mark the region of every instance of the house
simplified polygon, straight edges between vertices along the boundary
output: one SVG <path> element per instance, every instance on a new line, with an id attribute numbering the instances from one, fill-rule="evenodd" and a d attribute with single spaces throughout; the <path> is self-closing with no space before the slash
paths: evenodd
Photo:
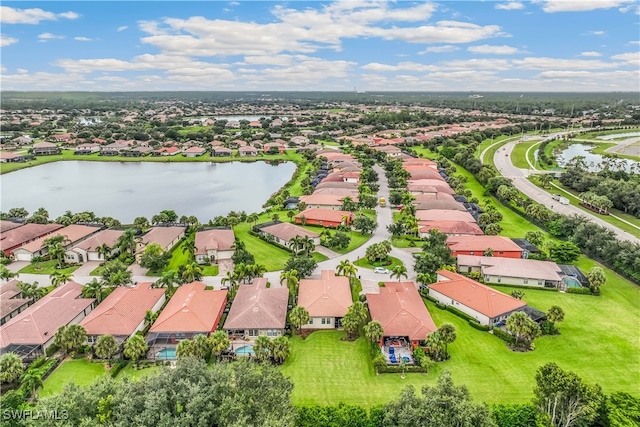
<path id="1" fill-rule="evenodd" d="M 93 298 L 82 298 L 82 285 L 75 282 L 69 282 L 52 291 L 0 327 L 0 353 L 15 352 L 24 360 L 32 360 L 44 354 L 47 347 L 53 343 L 56 332 L 62 326 L 79 323 L 93 309 L 95 301 Z"/>
<path id="2" fill-rule="evenodd" d="M 442 193 L 451 195 L 455 195 L 455 191 L 445 182 L 440 180 L 434 179 L 420 179 L 418 180 L 409 180 L 407 184 L 407 189 L 410 193 L 414 195 L 425 194 L 431 194 Z"/>
<path id="3" fill-rule="evenodd" d="M 121 345 L 129 337 L 139 331 L 143 330 L 145 326 L 145 318 L 147 311 L 156 312 L 161 308 L 166 298 L 164 288 L 152 288 L 152 282 L 140 282 L 134 287 L 117 287 L 90 313 L 80 323 L 87 332 L 87 340 L 89 344 L 95 344 L 98 338 L 103 335 L 112 335 Z"/>
<path id="4" fill-rule="evenodd" d="M 304 279 L 300 281 L 298 299 L 298 305 L 305 308 L 309 312 L 310 319 L 308 323 L 302 326 L 302 329 L 334 329 L 341 328 L 341 320 L 347 312 L 353 302 L 349 280 L 346 276 L 336 276 L 335 271 L 331 270 L 322 270 L 320 280 L 308 279 Z"/>
<path id="5" fill-rule="evenodd" d="M 155 358 L 175 358 L 175 348 L 180 340 L 191 339 L 198 334 L 208 336 L 216 330 L 227 302 L 227 290 L 207 290 L 204 283 L 196 281 L 179 287 L 160 314 L 149 330 L 147 341 L 151 350 L 150 355 Z"/>
<path id="6" fill-rule="evenodd" d="M 475 220 L 472 215 L 467 212 L 466 210 L 462 211 L 456 210 L 439 210 L 436 209 L 432 210 L 416 210 L 415 216 L 418 221 L 460 221 L 464 222 L 475 223 Z"/>
<path id="7" fill-rule="evenodd" d="M 70 263 L 81 263 L 91 261 L 105 261 L 105 258 L 99 248 L 105 245 L 111 249 L 109 257 L 114 255 L 120 250 L 114 246 L 124 232 L 120 230 L 102 230 L 85 240 L 72 247 L 66 251 L 65 256 L 66 261 Z"/>
<path id="8" fill-rule="evenodd" d="M 167 227 L 153 227 L 146 233 L 142 237 L 136 244 L 136 262 L 139 262 L 142 255 L 147 245 L 153 243 L 157 243 L 165 251 L 169 251 L 184 237 L 185 231 L 185 227 L 171 226 Z"/>
<path id="9" fill-rule="evenodd" d="M 17 228 L 22 226 L 24 224 L 21 222 L 16 222 L 8 220 L 0 220 L 0 232 L 3 232 Z"/>
<path id="10" fill-rule="evenodd" d="M 84 143 L 86 144 L 81 144 L 76 147 L 74 151 L 75 156 L 76 155 L 82 155 L 91 154 L 96 152 L 100 152 L 101 148 L 100 144 L 94 143 Z"/>
<path id="11" fill-rule="evenodd" d="M 220 260 L 230 260 L 234 252 L 234 246 L 235 236 L 232 229 L 212 229 L 210 230 L 200 231 L 196 233 L 195 242 L 195 258 L 198 263 L 202 264 L 206 263 L 205 258 L 209 258 L 209 263 L 216 263 Z"/>
<path id="12" fill-rule="evenodd" d="M 258 155 L 258 151 L 255 147 L 246 145 L 248 146 L 243 146 L 238 149 L 238 152 L 240 156 L 256 156 Z"/>
<path id="13" fill-rule="evenodd" d="M 474 318 L 481 324 L 491 328 L 504 322 L 512 312 L 523 310 L 526 304 L 522 301 L 454 272 L 441 270 L 437 272 L 437 283 L 428 285 L 429 295 L 442 304 L 453 307 Z"/>
<path id="14" fill-rule="evenodd" d="M 46 236 L 64 227 L 63 225 L 57 224 L 41 224 L 29 223 L 16 228 L 5 231 L 3 230 L 0 234 L 0 248 L 6 257 L 10 256 L 13 252 L 16 249 L 43 236 Z"/>
<path id="15" fill-rule="evenodd" d="M 0 285 L 0 326 L 4 324 L 12 318 L 26 309 L 34 300 L 33 298 L 24 298 L 22 295 L 22 291 L 18 285 L 21 282 L 18 280 L 12 280 L 8 282 Z"/>
<path id="16" fill-rule="evenodd" d="M 320 189 L 316 189 L 313 193 L 315 195 L 327 195 L 338 196 L 342 198 L 346 197 L 350 197 L 354 200 L 357 200 L 359 194 L 357 190 L 346 188 L 324 188 Z"/>
<path id="17" fill-rule="evenodd" d="M 232 154 L 232 150 L 228 148 L 221 146 L 216 146 L 212 148 L 212 149 L 214 156 L 231 156 Z"/>
<path id="18" fill-rule="evenodd" d="M 446 243 L 454 257 L 458 255 L 484 255 L 485 251 L 491 248 L 494 257 L 521 258 L 524 250 L 507 237 L 499 236 L 486 236 L 452 236 L 448 238 Z"/>
<path id="19" fill-rule="evenodd" d="M 299 201 L 306 203 L 307 208 L 316 208 L 336 210 L 340 210 L 343 205 L 344 196 L 339 196 L 323 194 L 312 194 L 299 197 Z M 352 200 L 357 203 L 357 197 Z"/>
<path id="20" fill-rule="evenodd" d="M 309 143 L 310 142 L 309 138 L 308 138 L 304 136 L 294 136 L 289 140 L 296 145 L 305 145 Z"/>
<path id="21" fill-rule="evenodd" d="M 32 148 L 32 153 L 35 155 L 51 155 L 60 154 L 60 148 L 56 144 L 44 141 L 46 142 L 42 142 L 34 144 Z"/>
<path id="22" fill-rule="evenodd" d="M 23 162 L 31 160 L 33 156 L 29 154 L 25 154 L 21 153 L 4 151 L 0 151 L 0 163 L 19 162 Z"/>
<path id="23" fill-rule="evenodd" d="M 436 193 L 435 196 L 430 194 L 418 194 L 413 202 L 414 205 L 418 211 L 431 210 L 455 210 L 464 212 L 468 212 L 463 204 L 454 200 L 450 195 L 442 193 Z"/>
<path id="24" fill-rule="evenodd" d="M 100 156 L 109 156 L 118 155 L 125 151 L 130 149 L 133 143 L 126 141 L 117 141 L 113 143 L 103 146 L 100 151 Z"/>
<path id="25" fill-rule="evenodd" d="M 475 222 L 459 221 L 451 221 L 435 220 L 433 221 L 421 221 L 418 223 L 419 227 L 419 234 L 421 238 L 427 237 L 431 229 L 436 229 L 440 232 L 448 235 L 449 236 L 465 236 L 484 235 L 483 231 L 480 228 Z"/>
<path id="26" fill-rule="evenodd" d="M 199 147 L 191 147 L 185 150 L 184 149 L 183 155 L 186 157 L 197 157 L 205 154 L 206 152 L 205 148 Z"/>
<path id="27" fill-rule="evenodd" d="M 389 145 L 385 145 L 387 146 L 377 146 L 373 147 L 373 150 L 384 153 L 388 156 L 392 158 L 396 158 L 402 156 L 402 152 L 401 149 L 395 146 Z"/>
<path id="28" fill-rule="evenodd" d="M 563 286 L 563 282 L 562 278 L 563 274 L 561 268 L 554 262 L 514 258 L 495 257 L 463 255 L 458 255 L 457 260 L 457 268 L 459 273 L 479 272 L 486 283 L 497 283 L 501 284 L 534 286 L 559 288 Z"/>
<path id="29" fill-rule="evenodd" d="M 295 221 L 297 224 L 308 225 L 320 225 L 324 227 L 337 227 L 342 224 L 349 225 L 351 224 L 354 218 L 354 214 L 351 212 L 339 210 L 316 208 L 309 208 L 295 216 Z"/>
<path id="30" fill-rule="evenodd" d="M 14 256 L 17 261 L 31 261 L 33 257 L 46 255 L 48 252 L 48 248 L 45 242 L 49 238 L 57 236 L 63 236 L 62 246 L 66 249 L 70 248 L 80 242 L 97 233 L 101 230 L 102 226 L 90 226 L 84 225 L 72 224 L 58 230 L 53 234 L 40 237 L 31 242 L 24 245 L 14 250 Z"/>
<path id="31" fill-rule="evenodd" d="M 321 181 L 315 188 L 316 190 L 323 189 L 333 188 L 348 189 L 358 191 L 358 185 L 354 183 L 345 182 L 341 181 Z"/>
<path id="32" fill-rule="evenodd" d="M 126 149 L 121 152 L 122 155 L 126 157 L 140 157 L 145 156 L 152 153 L 155 150 L 151 147 L 147 146 L 138 146 L 130 149 Z"/>
<path id="33" fill-rule="evenodd" d="M 171 156 L 179 154 L 181 152 L 180 148 L 176 147 L 177 146 L 174 146 L 170 147 L 163 147 L 154 151 L 154 155 Z"/>
<path id="34" fill-rule="evenodd" d="M 263 152 L 266 154 L 273 154 L 277 152 L 279 154 L 283 154 L 285 150 L 285 146 L 283 144 L 272 142 L 268 143 L 263 144 Z"/>
<path id="35" fill-rule="evenodd" d="M 254 280 L 251 285 L 240 285 L 223 328 L 230 336 L 231 340 L 244 339 L 254 340 L 259 336 L 277 337 L 284 335 L 285 330 L 289 290 L 285 287 L 266 287 L 267 279 L 262 277 Z"/>
<path id="36" fill-rule="evenodd" d="M 289 247 L 290 241 L 297 236 L 305 238 L 310 238 L 316 246 L 320 244 L 320 238 L 319 234 L 293 224 L 286 222 L 270 222 L 265 224 L 260 224 L 255 227 L 257 232 L 268 239 L 273 239 L 274 242 L 282 246 Z"/>
<path id="37" fill-rule="evenodd" d="M 389 340 L 410 344 L 414 348 L 424 342 L 428 334 L 434 332 L 437 328 L 413 282 L 385 282 L 379 294 L 366 294 L 372 320 L 379 322 L 383 326 L 384 336 L 380 343 L 381 346 Z"/>

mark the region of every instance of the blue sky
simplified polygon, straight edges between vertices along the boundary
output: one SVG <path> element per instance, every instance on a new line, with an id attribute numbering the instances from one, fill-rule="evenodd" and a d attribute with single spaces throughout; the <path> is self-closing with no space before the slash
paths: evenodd
<path id="1" fill-rule="evenodd" d="M 640 7 L 636 0 L 567 0 L 410 2 L 344 0 L 333 2 L 216 1 L 184 2 L 157 1 L 63 2 L 3 2 L 0 9 L 2 90 L 80 90 L 103 91 L 181 90 L 343 90 L 430 91 L 638 91 L 640 87 Z"/>

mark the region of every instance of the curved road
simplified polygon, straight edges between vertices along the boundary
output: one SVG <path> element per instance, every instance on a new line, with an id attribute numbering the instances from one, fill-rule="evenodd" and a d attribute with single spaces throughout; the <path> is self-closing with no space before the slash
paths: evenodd
<path id="1" fill-rule="evenodd" d="M 494 154 L 494 163 L 502 175 L 511 179 L 515 187 L 530 198 L 556 212 L 567 215 L 576 214 L 586 217 L 590 220 L 600 225 L 613 231 L 619 240 L 628 240 L 636 243 L 640 243 L 640 239 L 621 229 L 603 220 L 597 216 L 572 205 L 563 205 L 553 199 L 551 194 L 541 189 L 527 179 L 529 175 L 529 171 L 525 169 L 521 169 L 514 166 L 511 160 L 511 154 L 517 142 L 513 141 L 506 144 Z M 544 139 L 546 140 L 551 139 L 562 134 L 556 134 Z"/>

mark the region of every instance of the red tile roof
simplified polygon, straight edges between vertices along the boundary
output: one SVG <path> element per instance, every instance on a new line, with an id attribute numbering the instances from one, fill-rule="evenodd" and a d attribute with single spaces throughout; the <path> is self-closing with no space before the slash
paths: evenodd
<path id="1" fill-rule="evenodd" d="M 310 208 L 296 215 L 295 218 L 298 219 L 304 216 L 308 220 L 328 221 L 333 222 L 342 222 L 342 218 L 346 216 L 353 220 L 353 213 L 346 211 L 336 210 L 317 208 Z"/>
<path id="2" fill-rule="evenodd" d="M 31 299 L 23 298 L 16 298 L 16 296 L 20 295 L 22 291 L 18 286 L 19 280 L 12 280 L 4 284 L 0 285 L 0 315 L 5 316 L 27 303 Z"/>
<path id="3" fill-rule="evenodd" d="M 99 335 L 128 336 L 134 333 L 144 320 L 147 310 L 151 310 L 164 296 L 165 290 L 161 288 L 151 288 L 152 282 L 142 282 L 134 287 L 118 287 L 87 316 L 80 323 L 86 330 L 88 335 Z"/>
<path id="4" fill-rule="evenodd" d="M 205 290 L 206 285 L 201 282 L 193 282 L 179 287 L 151 327 L 149 332 L 198 332 L 207 333 L 213 330 L 219 313 L 226 304 L 228 290 Z"/>
<path id="5" fill-rule="evenodd" d="M 0 235 L 0 250 L 6 250 L 12 247 L 17 246 L 36 238 L 63 228 L 63 225 L 57 224 L 40 224 L 30 223 L 17 228 L 2 232 Z"/>
<path id="6" fill-rule="evenodd" d="M 234 243 L 235 237 L 233 230 L 229 229 L 214 229 L 210 230 L 200 231 L 196 233 L 195 242 L 196 254 L 206 254 L 208 250 L 231 250 Z"/>
<path id="7" fill-rule="evenodd" d="M 3 232 L 17 228 L 23 225 L 23 223 L 19 223 L 6 220 L 0 220 L 0 232 Z"/>
<path id="8" fill-rule="evenodd" d="M 380 294 L 366 294 L 372 319 L 379 322 L 383 326 L 384 336 L 408 336 L 410 340 L 425 340 L 426 336 L 437 329 L 413 282 L 385 282 L 385 286 L 380 288 Z"/>
<path id="9" fill-rule="evenodd" d="M 419 232 L 427 232 L 432 229 L 437 229 L 442 233 L 449 234 L 472 235 L 483 235 L 484 233 L 476 223 L 461 221 L 420 221 L 419 224 L 420 227 Z"/>
<path id="10" fill-rule="evenodd" d="M 52 338 L 60 327 L 68 324 L 82 312 L 93 304 L 95 300 L 81 297 L 82 291 L 82 285 L 75 282 L 69 282 L 56 289 L 10 320 L 0 328 L 0 349 L 12 344 L 44 344 Z"/>
<path id="11" fill-rule="evenodd" d="M 447 239 L 446 245 L 453 251 L 472 251 L 481 253 L 485 250 L 489 248 L 493 249 L 494 253 L 502 251 L 517 252 L 522 252 L 522 248 L 521 248 L 509 238 L 501 236 L 452 236 Z"/>
<path id="12" fill-rule="evenodd" d="M 415 217 L 420 221 L 456 221 L 475 222 L 473 216 L 466 211 L 443 209 L 431 209 L 429 210 L 416 210 Z"/>
<path id="13" fill-rule="evenodd" d="M 81 249 L 89 252 L 98 250 L 96 249 L 103 244 L 105 244 L 110 247 L 113 248 L 118 239 L 124 232 L 120 230 L 113 230 L 104 230 L 99 232 L 87 239 L 75 245 L 72 249 Z"/>
<path id="14" fill-rule="evenodd" d="M 100 230 L 101 226 L 91 226 L 72 224 L 59 230 L 49 235 L 43 236 L 19 248 L 32 253 L 36 252 L 45 247 L 45 240 L 55 236 L 63 236 L 68 242 L 67 244 L 76 242 Z"/>
<path id="15" fill-rule="evenodd" d="M 441 270 L 437 272 L 438 278 L 442 280 L 428 286 L 429 288 L 470 308 L 490 318 L 493 318 L 526 306 L 524 302 L 459 274 L 449 271 Z"/>
<path id="16" fill-rule="evenodd" d="M 343 317 L 353 302 L 351 294 L 351 290 L 348 278 L 344 276 L 336 276 L 334 270 L 322 270 L 320 280 L 306 279 L 301 280 L 299 287 L 298 305 L 306 308 L 309 313 L 310 317 Z"/>
<path id="17" fill-rule="evenodd" d="M 184 233 L 186 227 L 169 226 L 171 227 L 154 227 L 149 230 L 146 234 L 142 236 L 142 243 L 146 245 L 151 243 L 155 243 L 159 244 L 163 248 L 165 248 L 173 241 L 179 236 Z"/>
<path id="18" fill-rule="evenodd" d="M 287 308 L 289 291 L 286 287 L 278 287 L 266 288 L 267 278 L 256 278 L 252 285 L 240 285 L 224 326 L 224 330 L 263 329 L 284 329 L 286 321 Z"/>
<path id="19" fill-rule="evenodd" d="M 276 224 L 261 228 L 261 231 L 272 235 L 278 238 L 288 242 L 293 238 L 297 236 L 313 238 L 318 238 L 319 234 L 314 232 L 290 223 L 286 222 Z"/>

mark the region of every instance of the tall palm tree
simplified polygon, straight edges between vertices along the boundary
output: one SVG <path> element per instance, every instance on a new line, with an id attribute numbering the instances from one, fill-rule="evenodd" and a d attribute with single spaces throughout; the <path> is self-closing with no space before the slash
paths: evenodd
<path id="1" fill-rule="evenodd" d="M 221 279 L 221 283 L 222 285 L 226 285 L 230 288 L 229 289 L 228 295 L 229 299 L 233 299 L 235 297 L 237 290 L 238 285 L 238 281 L 236 275 L 232 272 L 227 270 L 226 275 L 226 276 Z"/>
<path id="2" fill-rule="evenodd" d="M 209 338 L 210 345 L 212 353 L 219 359 L 223 351 L 227 350 L 230 345 L 230 341 L 227 335 L 224 331 L 217 331 L 212 334 Z"/>
<path id="3" fill-rule="evenodd" d="M 117 239 L 116 245 L 120 250 L 122 252 L 128 252 L 132 257 L 135 253 L 136 249 L 137 234 L 137 230 L 133 228 L 130 228 L 125 230 L 121 236 Z"/>
<path id="4" fill-rule="evenodd" d="M 431 278 L 430 279 L 430 275 L 426 273 L 419 273 L 416 278 L 417 282 L 423 285 L 425 285 L 429 283 Z"/>
<path id="5" fill-rule="evenodd" d="M 60 243 L 53 243 L 48 246 L 48 253 L 51 259 L 56 259 L 58 262 L 57 266 L 60 268 L 64 267 L 66 250 L 64 246 Z"/>
<path id="6" fill-rule="evenodd" d="M 85 328 L 78 324 L 70 324 L 59 328 L 55 335 L 54 340 L 55 345 L 61 347 L 68 354 L 78 350 L 87 340 L 87 334 Z"/>
<path id="7" fill-rule="evenodd" d="M 315 249 L 315 245 L 314 240 L 310 237 L 303 237 L 302 240 L 303 251 L 309 256 Z"/>
<path id="8" fill-rule="evenodd" d="M 162 273 L 161 277 L 157 280 L 156 284 L 167 288 L 167 295 L 168 297 L 172 296 L 175 291 L 174 285 L 180 283 L 180 279 L 176 270 L 169 270 Z"/>
<path id="9" fill-rule="evenodd" d="M 19 282 L 17 285 L 21 292 L 23 298 L 30 299 L 36 297 L 38 288 L 37 282 L 31 283 L 23 282 Z"/>
<path id="10" fill-rule="evenodd" d="M 72 273 L 68 272 L 58 271 L 54 271 L 50 276 L 51 282 L 54 287 L 57 287 L 70 281 L 72 276 Z"/>
<path id="11" fill-rule="evenodd" d="M 202 269 L 196 262 L 192 262 L 184 266 L 184 270 L 182 274 L 182 279 L 184 283 L 189 283 L 203 279 L 202 278 Z"/>
<path id="12" fill-rule="evenodd" d="M 148 349 L 148 345 L 142 335 L 136 334 L 127 339 L 124 345 L 124 356 L 134 361 L 136 368 L 138 365 L 138 361 L 143 357 L 144 357 Z"/>
<path id="13" fill-rule="evenodd" d="M 408 276 L 407 272 L 407 268 L 402 264 L 399 264 L 394 267 L 390 275 L 391 278 L 397 277 L 398 278 L 398 282 L 400 282 L 402 277 L 407 278 Z"/>
<path id="14" fill-rule="evenodd" d="M 350 261 L 346 259 L 341 261 L 340 261 L 336 268 L 336 272 L 338 275 L 342 275 L 344 273 L 345 269 L 352 265 Z"/>
<path id="15" fill-rule="evenodd" d="M 10 352 L 3 354 L 0 358 L 0 381 L 4 383 L 12 383 L 20 377 L 24 371 L 24 366 L 22 360 L 16 353 Z"/>
<path id="16" fill-rule="evenodd" d="M 379 322 L 375 321 L 371 321 L 366 325 L 364 327 L 364 331 L 365 337 L 373 343 L 378 343 L 384 335 L 383 327 Z"/>
<path id="17" fill-rule="evenodd" d="M 256 213 L 252 213 L 247 217 L 247 221 L 255 226 L 257 222 L 259 219 L 259 215 Z"/>
<path id="18" fill-rule="evenodd" d="M 291 346 L 288 338 L 284 336 L 279 336 L 273 340 L 271 347 L 271 353 L 275 362 L 278 363 L 283 363 L 290 354 L 291 352 Z"/>
<path id="19" fill-rule="evenodd" d="M 156 320 L 158 316 L 158 313 L 150 310 L 147 310 L 145 314 L 144 321 L 145 325 L 148 326 L 152 325 Z"/>
<path id="20" fill-rule="evenodd" d="M 302 325 L 307 324 L 310 319 L 309 313 L 305 307 L 299 306 L 295 306 L 289 313 L 289 320 L 294 329 L 299 332 L 301 329 Z"/>
<path id="21" fill-rule="evenodd" d="M 182 247 L 182 253 L 187 255 L 189 259 L 189 260 L 193 260 L 195 256 L 196 247 L 195 244 L 195 234 L 190 234 L 185 240 Z"/>
<path id="22" fill-rule="evenodd" d="M 104 243 L 98 247 L 97 246 L 96 251 L 101 258 L 105 261 L 107 260 L 111 253 L 112 249 L 105 243 Z"/>
<path id="23" fill-rule="evenodd" d="M 95 298 L 97 303 L 101 302 L 104 296 L 104 292 L 103 283 L 94 278 L 94 279 L 86 284 L 82 287 L 82 291 L 83 297 L 88 298 Z"/>
<path id="24" fill-rule="evenodd" d="M 429 352 L 439 361 L 441 357 L 442 347 L 444 343 L 440 332 L 436 330 L 428 335 L 427 336 L 425 342 L 426 346 L 429 348 Z"/>
<path id="25" fill-rule="evenodd" d="M 105 334 L 107 335 L 102 335 L 98 338 L 94 348 L 94 352 L 96 356 L 102 359 L 111 359 L 114 354 L 118 351 L 118 344 L 116 339 L 111 335 Z M 109 362 L 109 366 L 111 366 L 111 362 Z"/>
<path id="26" fill-rule="evenodd" d="M 21 379 L 21 384 L 23 388 L 29 391 L 31 396 L 36 400 L 38 396 L 38 389 L 43 386 L 43 379 L 42 381 L 43 372 L 37 369 L 33 369 L 25 372 Z"/>
<path id="27" fill-rule="evenodd" d="M 445 358 L 448 358 L 448 344 L 453 343 L 456 339 L 457 335 L 455 326 L 448 324 L 443 324 L 438 330 L 443 343 L 444 343 L 444 350 Z"/>
<path id="28" fill-rule="evenodd" d="M 290 222 L 293 222 L 293 219 L 295 215 L 295 214 L 296 213 L 291 210 L 290 209 L 287 213 L 287 217 L 289 218 Z"/>
<path id="29" fill-rule="evenodd" d="M 291 297 L 293 298 L 297 295 L 298 289 L 299 284 L 298 271 L 294 269 L 295 270 L 283 271 L 280 275 L 280 283 L 286 282 L 286 285 L 289 290 Z"/>
<path id="30" fill-rule="evenodd" d="M 297 235 L 295 236 L 289 240 L 289 247 L 293 252 L 297 254 L 298 253 L 304 248 L 304 238 L 301 236 Z"/>
<path id="31" fill-rule="evenodd" d="M 262 335 L 255 340 L 253 345 L 253 349 L 256 357 L 259 361 L 264 361 L 268 359 L 271 354 L 272 343 L 271 339 L 266 336 Z"/>

